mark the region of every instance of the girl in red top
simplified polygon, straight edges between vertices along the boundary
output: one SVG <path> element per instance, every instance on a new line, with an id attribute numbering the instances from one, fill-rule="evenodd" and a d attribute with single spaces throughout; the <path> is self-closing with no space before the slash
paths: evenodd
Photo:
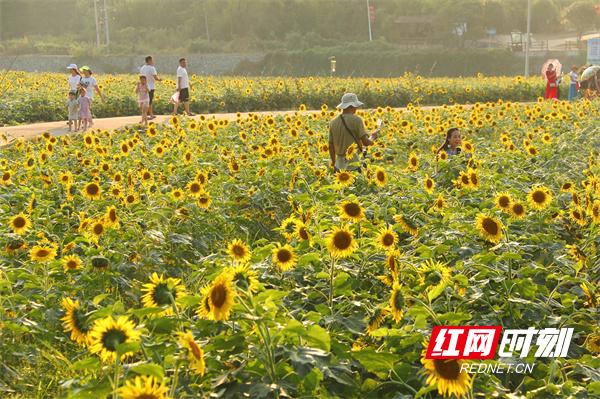
<path id="1" fill-rule="evenodd" d="M 557 80 L 558 78 L 555 70 L 553 64 L 549 64 L 548 68 L 546 72 L 547 84 L 545 95 L 545 99 L 558 99 L 557 86 Z"/>

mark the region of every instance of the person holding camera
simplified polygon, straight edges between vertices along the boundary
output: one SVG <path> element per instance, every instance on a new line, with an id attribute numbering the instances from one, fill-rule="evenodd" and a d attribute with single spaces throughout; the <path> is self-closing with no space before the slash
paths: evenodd
<path id="1" fill-rule="evenodd" d="M 371 135 L 368 135 L 362 118 L 356 114 L 357 109 L 364 104 L 358 100 L 356 93 L 345 93 L 342 98 L 342 102 L 336 107 L 342 110 L 342 113 L 331 120 L 329 124 L 329 154 L 336 173 L 341 170 L 361 172 L 361 159 L 364 147 L 373 145 L 379 134 L 380 128 L 376 129 Z M 346 152 L 353 144 L 356 144 L 357 150 L 349 160 Z"/>

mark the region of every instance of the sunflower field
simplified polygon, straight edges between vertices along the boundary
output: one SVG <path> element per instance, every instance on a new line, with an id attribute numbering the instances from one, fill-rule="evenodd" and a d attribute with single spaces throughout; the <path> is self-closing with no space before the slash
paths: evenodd
<path id="1" fill-rule="evenodd" d="M 310 109 L 318 109 L 324 104 L 335 108 L 344 92 L 349 91 L 357 93 L 363 102 L 384 107 L 405 107 L 409 104 L 420 105 L 447 105 L 494 101 L 501 98 L 507 101 L 519 102 L 534 101 L 542 94 L 546 84 L 541 78 L 505 77 L 446 78 L 424 79 L 420 76 L 408 74 L 401 78 L 380 79 L 376 78 L 338 78 L 320 77 L 298 78 L 189 76 L 194 88 L 190 93 L 190 110 L 195 113 L 235 112 L 247 112 L 298 109 L 301 104 Z M 12 72 L 3 71 L 0 83 L 0 126 L 27 123 L 67 120 L 67 110 L 63 110 L 68 96 L 67 74 Z M 111 117 L 140 115 L 137 97 L 134 92 L 138 79 L 135 75 L 94 75 L 106 101 L 104 105 L 97 97 L 91 109 L 95 117 Z M 173 108 L 170 99 L 176 90 L 176 76 L 159 74 L 165 80 L 157 82 L 153 107 L 156 114 L 172 114 Z"/>
<path id="2" fill-rule="evenodd" d="M 327 123 L 337 112 L 323 105 L 320 111 L 306 112 L 305 104 L 287 116 L 249 115 L 231 122 L 207 117 L 171 118 L 171 123 L 58 137 L 45 134 L 30 142 L 14 139 L 0 154 L 0 216 L 2 241 L 0 271 L 0 393 L 5 398 L 230 398 L 333 397 L 354 398 L 479 397 L 588 398 L 600 395 L 599 264 L 600 184 L 598 102 L 552 103 L 540 101 L 526 104 L 501 101 L 423 109 L 416 106 L 358 111 L 370 132 L 379 117 L 387 124 L 367 155 L 364 173 L 332 172 L 328 154 Z M 500 326 L 513 329 L 574 328 L 567 356 L 556 358 L 497 358 L 484 361 L 492 365 L 508 361 L 535 365 L 530 373 L 471 374 L 463 369 L 464 360 L 438 361 L 424 359 L 433 326 Z M 449 127 L 459 127 L 464 139 L 460 156 L 433 155 Z"/>

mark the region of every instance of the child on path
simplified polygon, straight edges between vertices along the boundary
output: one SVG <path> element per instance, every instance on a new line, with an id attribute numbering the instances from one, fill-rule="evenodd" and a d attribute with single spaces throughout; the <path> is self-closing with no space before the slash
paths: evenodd
<path id="1" fill-rule="evenodd" d="M 92 118 L 91 115 L 91 99 L 86 96 L 86 90 L 82 87 L 79 91 L 79 96 L 78 100 L 79 108 L 79 126 L 82 131 L 87 130 L 88 126 L 88 122 L 90 122 Z"/>
<path id="2" fill-rule="evenodd" d="M 77 100 L 75 99 L 76 95 L 76 91 L 70 91 L 66 106 L 61 109 L 67 109 L 67 107 L 69 111 L 68 122 L 69 127 L 68 131 L 72 131 L 72 126 L 74 122 L 75 131 L 77 133 L 79 126 L 78 122 L 79 118 L 79 111 L 78 113 L 79 104 Z"/>
<path id="3" fill-rule="evenodd" d="M 146 76 L 140 74 L 140 79 L 134 92 L 138 93 L 138 98 L 139 106 L 141 110 L 142 114 L 142 123 L 146 125 L 148 124 L 148 120 L 147 115 L 149 103 L 149 94 L 150 90 L 148 85 Z"/>

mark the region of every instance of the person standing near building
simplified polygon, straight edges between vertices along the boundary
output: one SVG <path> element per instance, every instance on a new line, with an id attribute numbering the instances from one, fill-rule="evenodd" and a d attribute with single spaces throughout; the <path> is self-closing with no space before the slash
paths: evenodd
<path id="1" fill-rule="evenodd" d="M 185 111 L 188 116 L 194 116 L 195 114 L 191 113 L 189 109 L 189 90 L 193 88 L 191 83 L 189 80 L 186 68 L 187 66 L 187 62 L 185 58 L 181 58 L 179 61 L 179 67 L 177 71 L 177 91 L 179 95 L 178 100 L 175 104 L 173 114 L 177 116 L 177 111 L 179 103 L 182 102 L 184 103 Z"/>
<path id="2" fill-rule="evenodd" d="M 373 145 L 378 136 L 380 129 L 376 129 L 374 133 L 368 135 L 362 118 L 356 114 L 357 108 L 363 105 L 354 93 L 345 93 L 342 98 L 342 102 L 336 107 L 342 110 L 342 113 L 331 120 L 329 124 L 329 154 L 336 173 L 342 170 L 350 171 L 355 170 L 361 173 L 360 159 L 363 147 Z M 350 159 L 347 158 L 347 149 L 354 144 L 356 144 L 356 150 Z"/>
<path id="3" fill-rule="evenodd" d="M 163 80 L 157 76 L 157 72 L 154 66 L 153 56 L 147 56 L 145 59 L 146 64 L 140 68 L 140 75 L 146 76 L 147 84 L 149 88 L 149 99 L 148 112 L 149 116 L 148 119 L 153 119 L 157 117 L 154 114 L 152 105 L 154 96 L 155 86 L 155 82 L 160 82 Z"/>

